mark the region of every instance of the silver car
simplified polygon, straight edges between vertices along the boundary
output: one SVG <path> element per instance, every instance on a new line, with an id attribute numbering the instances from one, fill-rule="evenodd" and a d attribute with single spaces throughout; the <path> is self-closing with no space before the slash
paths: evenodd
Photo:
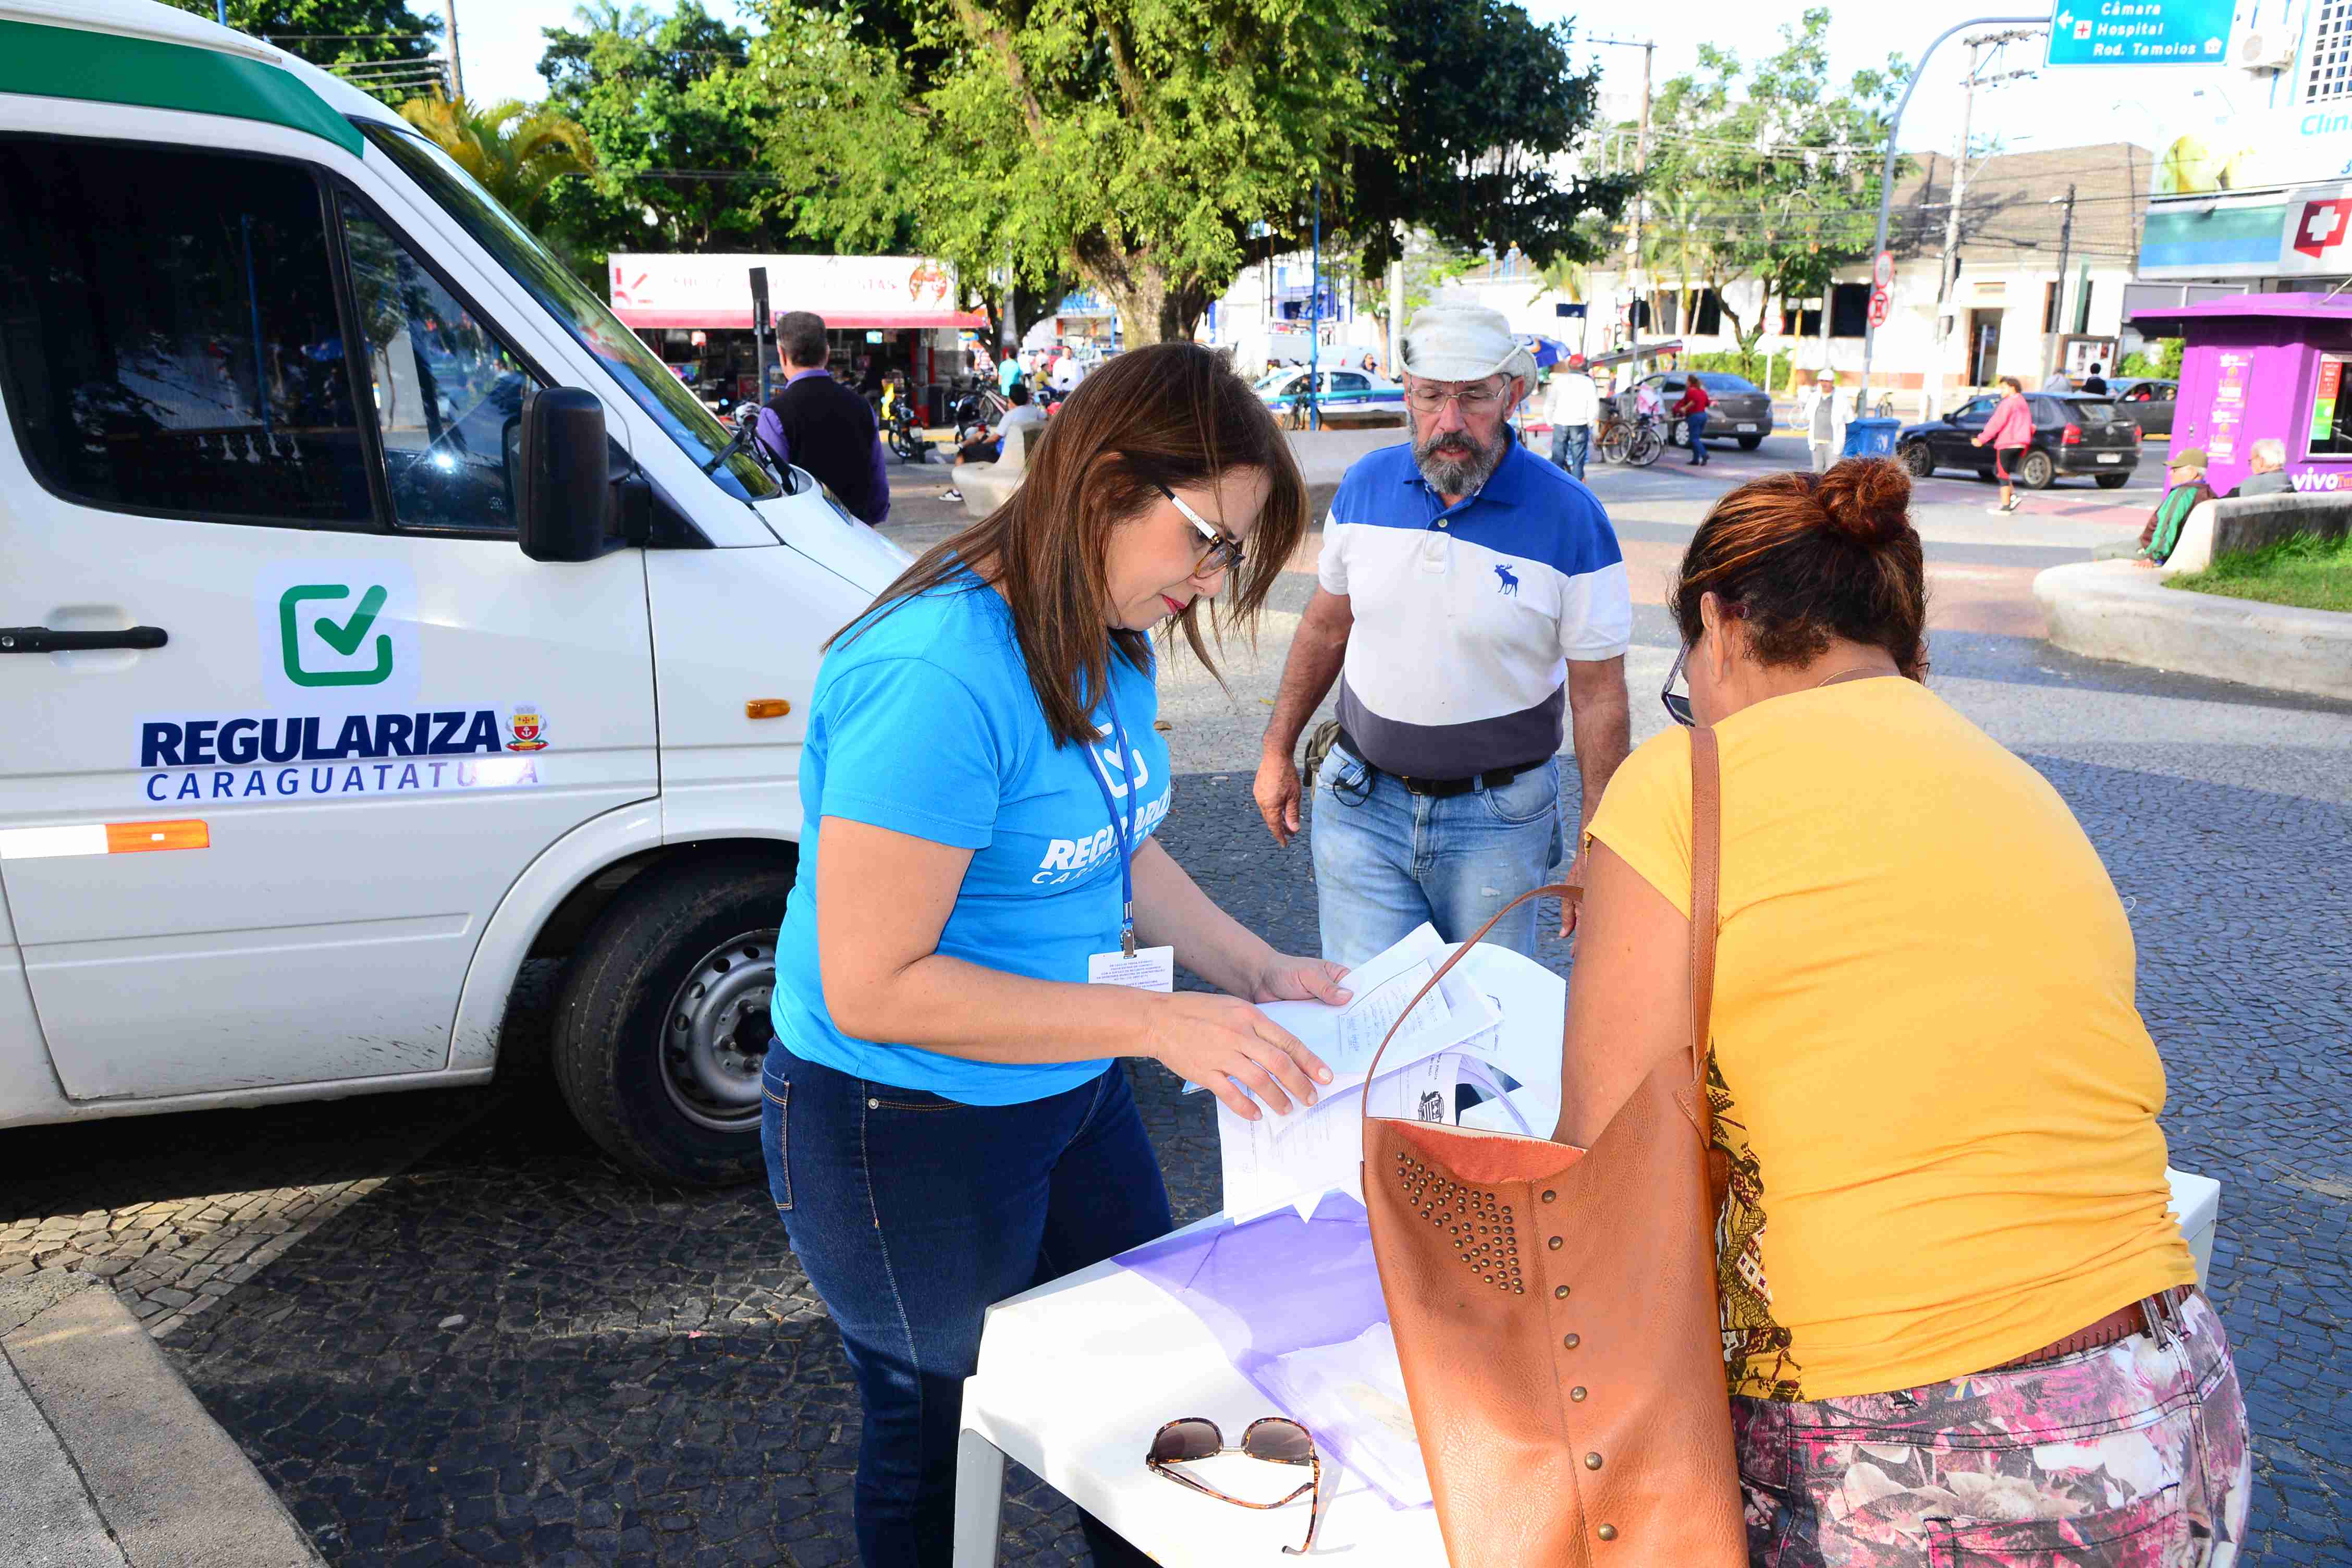
<path id="1" fill-rule="evenodd" d="M 1732 374 L 1705 371 L 1695 373 L 1709 397 L 1707 440 L 1736 440 L 1741 450 L 1755 450 L 1774 427 L 1770 396 L 1748 380 Z M 1644 379 L 1644 384 L 1657 388 L 1661 407 L 1670 410 L 1684 395 L 1689 374 L 1678 371 L 1657 373 Z M 1669 438 L 1672 445 L 1688 446 L 1684 420 L 1673 419 Z"/>

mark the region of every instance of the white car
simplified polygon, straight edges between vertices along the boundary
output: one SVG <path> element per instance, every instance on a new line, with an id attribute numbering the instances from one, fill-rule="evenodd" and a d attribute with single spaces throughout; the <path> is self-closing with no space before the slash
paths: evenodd
<path id="1" fill-rule="evenodd" d="M 687 1181 L 730 1181 L 755 1173 L 773 937 L 797 864 L 799 755 L 822 639 L 861 612 L 907 560 L 801 472 L 766 468 L 560 261 L 383 104 L 270 47 L 147 0 L 0 0 L 19 40 L 79 85 L 74 96 L 0 91 L 0 233 L 19 288 L 0 366 L 0 679 L 13 732 L 0 772 L 0 1126 L 486 1081 L 494 1070 L 508 999 L 527 957 L 564 959 L 555 1076 L 584 1128 L 619 1158 Z"/>

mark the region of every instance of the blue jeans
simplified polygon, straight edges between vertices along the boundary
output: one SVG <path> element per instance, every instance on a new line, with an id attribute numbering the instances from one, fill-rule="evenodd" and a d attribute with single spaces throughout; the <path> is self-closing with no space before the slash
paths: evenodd
<path id="1" fill-rule="evenodd" d="M 1370 770 L 1342 745 L 1334 745 L 1318 776 L 1312 804 L 1311 833 L 1323 957 L 1350 967 L 1374 956 L 1427 921 L 1447 942 L 1465 940 L 1510 900 L 1544 883 L 1561 855 L 1559 762 L 1554 758 L 1499 788 L 1440 798 L 1412 794 L 1394 777 Z M 1530 956 L 1535 953 L 1538 901 L 1530 901 L 1504 920 L 1488 940 Z"/>
<path id="2" fill-rule="evenodd" d="M 801 1058 L 773 1041 L 763 1071 L 762 1140 L 772 1197 L 800 1264 L 837 1323 L 865 1415 L 854 1496 L 859 1557 L 866 1568 L 945 1568 L 950 1559 L 956 1463 L 963 1381 L 975 1370 L 984 1310 L 992 1303 L 1166 1234 L 1173 1226 L 1160 1170 L 1120 1065 L 1082 1087 L 1032 1102 L 983 1108 L 858 1079 Z M 1149 1561 L 1091 1517 L 1080 1520 L 1098 1565 Z"/>
<path id="3" fill-rule="evenodd" d="M 1710 414 L 1704 409 L 1685 415 L 1686 436 L 1692 454 L 1691 461 L 1695 464 L 1704 464 L 1710 459 L 1705 443 L 1705 434 Z"/>
<path id="4" fill-rule="evenodd" d="M 1580 425 L 1553 426 L 1550 458 L 1555 466 L 1566 468 L 1580 480 L 1584 479 L 1591 435 L 1591 426 Z"/>

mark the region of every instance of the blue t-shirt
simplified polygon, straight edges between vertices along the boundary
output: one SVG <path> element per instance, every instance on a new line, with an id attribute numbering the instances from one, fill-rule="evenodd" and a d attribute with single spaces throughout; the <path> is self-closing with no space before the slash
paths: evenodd
<path id="1" fill-rule="evenodd" d="M 1169 752 L 1156 731 L 1156 684 L 1113 652 L 1109 664 L 1112 695 L 1130 754 L 1122 766 L 1111 733 L 1109 702 L 1095 710 L 1104 740 L 1095 748 L 1056 746 L 1036 700 L 1005 601 L 969 575 L 908 601 L 826 653 L 817 676 L 800 773 L 804 821 L 797 880 L 778 942 L 772 1018 L 780 1039 L 795 1055 L 856 1077 L 977 1105 L 1013 1104 L 1061 1093 L 1102 1074 L 1109 1060 L 1012 1065 L 963 1058 L 905 1045 L 858 1040 L 837 1029 L 826 1010 L 819 972 L 815 900 L 820 820 L 834 816 L 974 851 L 935 950 L 940 954 L 1035 979 L 1085 983 L 1089 954 L 1117 951 L 1121 929 L 1119 851 L 1096 770 L 1125 817 L 1132 787 L 1136 847 L 1162 820 L 1170 802 Z"/>

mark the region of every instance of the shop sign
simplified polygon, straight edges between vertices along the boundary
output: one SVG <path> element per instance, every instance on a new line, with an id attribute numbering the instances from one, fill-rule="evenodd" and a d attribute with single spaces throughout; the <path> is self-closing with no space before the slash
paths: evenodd
<path id="1" fill-rule="evenodd" d="M 2307 446 L 2316 447 L 2332 437 L 2336 423 L 2337 404 L 2342 389 L 2343 374 L 2347 362 L 2343 355 L 2325 354 L 2319 361 L 2316 395 L 2308 433 Z"/>
<path id="2" fill-rule="evenodd" d="M 2158 156 L 2150 192 L 2156 197 L 2271 188 L 2352 176 L 2352 110 L 2340 103 L 2308 105 L 2232 115 L 2176 137 Z"/>
<path id="3" fill-rule="evenodd" d="M 2209 437 L 2205 445 L 2210 463 L 2217 467 L 2236 461 L 2237 442 L 2248 403 L 2251 371 L 2253 357 L 2251 351 L 2225 351 L 2219 353 L 2217 380 L 2208 419 Z"/>

